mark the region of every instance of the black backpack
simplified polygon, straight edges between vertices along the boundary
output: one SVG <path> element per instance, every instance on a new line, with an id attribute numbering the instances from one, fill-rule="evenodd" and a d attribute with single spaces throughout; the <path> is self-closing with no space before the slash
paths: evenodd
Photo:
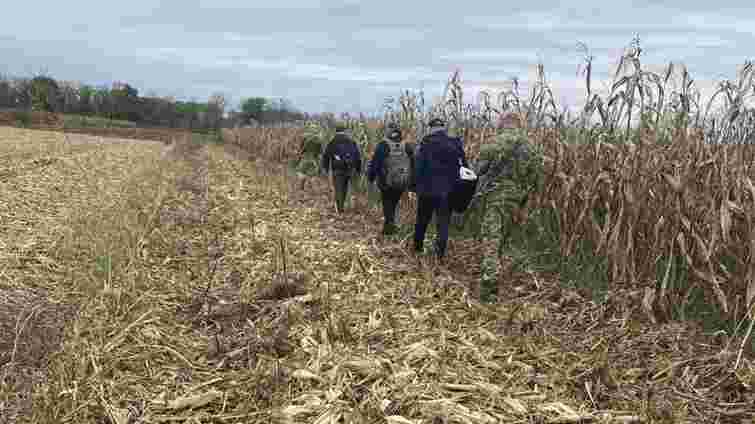
<path id="1" fill-rule="evenodd" d="M 336 142 L 334 149 L 332 160 L 332 169 L 344 172 L 347 172 L 353 169 L 355 162 L 355 158 L 350 150 L 351 146 L 348 144 L 353 143 L 346 138 L 336 135 Z"/>
<path id="2" fill-rule="evenodd" d="M 411 158 L 408 153 L 405 144 L 401 142 L 386 141 L 387 147 L 387 155 L 384 164 L 384 172 L 386 185 L 391 188 L 404 191 L 409 187 L 412 169 Z"/>

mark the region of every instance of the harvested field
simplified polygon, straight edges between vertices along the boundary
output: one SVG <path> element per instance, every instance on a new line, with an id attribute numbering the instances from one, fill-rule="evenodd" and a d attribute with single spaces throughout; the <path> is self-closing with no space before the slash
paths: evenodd
<path id="1" fill-rule="evenodd" d="M 40 375 L 50 364 L 55 365 L 56 352 L 76 338 L 75 333 L 81 329 L 92 331 L 90 327 L 79 327 L 92 308 L 104 307 L 107 312 L 99 318 L 106 320 L 112 319 L 109 301 L 121 306 L 123 301 L 139 294 L 145 270 L 133 261 L 144 252 L 146 235 L 154 228 L 160 207 L 180 206 L 182 200 L 174 182 L 192 167 L 168 158 L 160 159 L 165 149 L 163 143 L 124 141 L 2 127 L 0 131 L 0 312 L 0 364 L 3 378 L 0 383 L 0 421 L 15 422 L 18 414 L 29 414 L 33 411 L 39 422 L 59 422 L 59 417 L 29 398 L 32 385 L 37 383 L 37 393 L 52 382 Z M 55 399 L 48 407 L 58 409 L 61 399 Z"/>
<path id="2" fill-rule="evenodd" d="M 170 128 L 141 128 L 133 126 L 134 124 L 127 121 L 111 121 L 100 118 L 90 118 L 74 115 L 65 115 L 58 113 L 36 111 L 32 112 L 22 111 L 0 111 L 0 126 L 4 131 L 6 127 L 13 127 L 20 124 L 29 129 L 62 132 L 69 134 L 85 135 L 133 140 L 145 140 L 158 141 L 168 144 L 175 137 L 180 137 L 190 132 L 186 129 Z M 89 126 L 83 123 L 88 119 L 102 126 Z M 74 141 L 80 138 L 74 136 Z M 113 125 L 106 127 L 109 123 Z"/>
<path id="3" fill-rule="evenodd" d="M 173 138 L 183 136 L 189 132 L 185 130 L 164 128 L 67 128 L 62 131 L 72 134 L 83 134 L 95 136 L 127 139 L 132 140 L 146 140 L 159 141 L 168 144 Z"/>
<path id="4" fill-rule="evenodd" d="M 704 333 L 691 324 L 650 322 L 641 309 L 640 291 L 616 290 L 599 303 L 561 285 L 557 276 L 512 272 L 503 282 L 506 300 L 493 306 L 478 305 L 469 288 L 475 278 L 475 243 L 452 239 L 446 267 L 408 257 L 402 239 L 380 240 L 380 214 L 360 193 L 343 219 L 335 217 L 326 180 L 316 179 L 304 187 L 284 165 L 260 160 L 233 146 L 199 146 L 179 139 L 170 146 L 146 142 L 60 143 L 61 134 L 3 129 L 0 167 L 16 172 L 0 179 L 3 277 L 0 281 L 0 366 L 0 414 L 11 422 L 144 423 L 171 422 L 520 423 L 751 422 L 755 416 L 752 363 L 747 353 L 739 357 L 739 343 Z M 401 223 L 411 223 L 407 208 L 402 210 Z M 40 157 L 48 158 L 46 165 L 31 166 Z"/>

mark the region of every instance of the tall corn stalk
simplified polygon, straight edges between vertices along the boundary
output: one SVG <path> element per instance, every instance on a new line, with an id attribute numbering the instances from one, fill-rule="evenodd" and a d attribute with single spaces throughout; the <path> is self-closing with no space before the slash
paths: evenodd
<path id="1" fill-rule="evenodd" d="M 706 142 L 714 144 L 750 144 L 755 142 L 755 112 L 746 106 L 746 102 L 755 94 L 755 73 L 752 61 L 747 61 L 738 73 L 735 81 L 726 80 L 721 82 L 718 89 L 709 100 L 705 109 L 704 120 L 706 124 L 705 138 Z M 724 98 L 724 105 L 717 115 L 710 115 L 713 103 L 720 97 Z"/>

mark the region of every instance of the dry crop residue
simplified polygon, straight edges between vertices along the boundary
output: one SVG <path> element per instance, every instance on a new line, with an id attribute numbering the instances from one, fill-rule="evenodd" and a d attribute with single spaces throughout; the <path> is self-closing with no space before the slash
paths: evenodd
<path id="1" fill-rule="evenodd" d="M 477 305 L 468 287 L 475 279 L 475 244 L 452 239 L 449 264 L 442 268 L 409 257 L 403 240 L 381 241 L 376 237 L 381 225 L 380 212 L 359 193 L 346 217 L 335 217 L 328 182 L 320 178 L 304 184 L 281 166 L 254 160 L 231 148 L 207 147 L 178 140 L 166 149 L 156 143 L 73 143 L 60 145 L 41 132 L 20 132 L 15 136 L 29 139 L 0 147 L 0 155 L 51 160 L 43 166 L 24 168 L 3 182 L 2 237 L 0 328 L 3 380 L 0 387 L 1 416 L 39 422 L 298 422 L 389 422 L 393 423 L 594 422 L 738 422 L 752 418 L 752 364 L 745 356 L 736 374 L 730 373 L 734 357 L 693 327 L 679 324 L 654 325 L 645 321 L 638 292 L 615 292 L 599 305 L 560 285 L 557 279 L 528 274 L 507 276 L 504 302 L 494 306 Z M 401 222 L 412 223 L 411 199 L 403 203 Z"/>
<path id="2" fill-rule="evenodd" d="M 164 346 L 166 338 L 152 339 L 160 330 L 149 331 L 162 314 L 175 317 L 175 300 L 206 273 L 207 166 L 205 148 L 179 140 L 167 148 L 160 142 L 141 142 L 49 132 L 1 128 L 0 168 L 20 170 L 0 181 L 0 266 L 0 422 L 127 422 L 143 415 L 145 394 L 139 390 L 138 376 L 149 376 L 154 363 L 143 358 L 165 355 L 173 366 L 176 349 Z M 148 341 L 140 344 L 130 332 L 134 329 Z M 175 245 L 194 247 L 176 252 Z M 109 386 L 118 379 L 117 389 Z"/>
<path id="3" fill-rule="evenodd" d="M 31 392 L 46 384 L 45 368 L 51 354 L 59 349 L 65 326 L 75 315 L 75 305 L 71 302 L 73 269 L 82 267 L 78 260 L 87 261 L 94 259 L 76 254 L 74 258 L 65 258 L 74 246 L 70 236 L 76 222 L 88 214 L 92 214 L 112 201 L 135 163 L 159 151 L 159 143 L 146 144 L 135 150 L 133 145 L 106 140 L 99 143 L 83 142 L 74 136 L 65 137 L 59 133 L 1 127 L 0 135 L 0 422 L 19 422 L 21 416 L 31 412 Z"/>
<path id="4" fill-rule="evenodd" d="M 254 159 L 230 146 L 224 152 L 212 151 L 212 211 L 210 222 L 223 247 L 223 277 L 217 280 L 217 299 L 224 298 L 225 318 L 234 317 L 230 332 L 207 335 L 209 348 L 219 367 L 235 369 L 238 380 L 261 381 L 255 388 L 216 384 L 227 400 L 248 399 L 236 412 L 259 421 L 308 422 L 344 417 L 346 422 L 513 422 L 656 422 L 746 421 L 753 417 L 752 362 L 743 359 L 736 374 L 731 373 L 737 352 L 689 323 L 651 324 L 641 310 L 642 294 L 631 290 L 614 291 L 602 302 L 595 302 L 551 278 L 529 273 L 508 275 L 503 287 L 506 298 L 498 305 L 487 307 L 476 304 L 470 285 L 476 278 L 475 244 L 452 240 L 449 265 L 440 268 L 407 255 L 406 240 L 379 241 L 380 213 L 359 193 L 350 211 L 340 218 L 334 214 L 329 185 L 324 178 L 302 183 L 284 167 Z M 401 222 L 413 223 L 410 199 L 403 203 Z"/>
<path id="5" fill-rule="evenodd" d="M 360 197 L 342 221 L 334 216 L 326 182 L 319 179 L 302 191 L 300 182 L 281 166 L 251 161 L 242 152 L 216 149 L 211 153 L 211 225 L 223 247 L 222 274 L 210 292 L 224 314 L 205 314 L 206 319 L 214 319 L 218 330 L 206 333 L 208 356 L 218 371 L 206 376 L 205 396 L 222 396 L 227 417 L 254 417 L 255 421 L 306 422 L 344 418 L 346 422 L 472 422 L 602 419 L 609 423 L 613 417 L 629 422 L 638 418 L 633 410 L 615 411 L 576 397 L 570 374 L 584 371 L 584 362 L 579 364 L 545 333 L 521 328 L 536 325 L 548 311 L 537 303 L 519 305 L 514 315 L 512 303 L 489 309 L 471 301 L 463 275 L 409 259 L 400 243 L 376 241 L 379 222 L 376 211 L 367 209 L 365 199 Z M 464 244 L 458 244 L 453 253 L 463 256 Z"/>

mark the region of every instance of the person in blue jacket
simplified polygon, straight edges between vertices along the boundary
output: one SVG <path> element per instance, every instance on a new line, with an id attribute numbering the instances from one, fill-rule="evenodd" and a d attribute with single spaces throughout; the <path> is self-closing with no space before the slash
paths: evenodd
<path id="1" fill-rule="evenodd" d="M 435 245 L 435 254 L 441 259 L 445 258 L 451 212 L 449 201 L 449 196 L 458 181 L 460 166 L 468 167 L 462 140 L 448 135 L 445 122 L 439 118 L 434 118 L 429 123 L 429 134 L 423 138 L 421 144 L 415 153 L 415 189 L 418 201 L 414 238 L 414 249 L 417 254 L 423 252 L 426 230 L 433 215 L 435 215 L 438 235 Z"/>
<path id="2" fill-rule="evenodd" d="M 351 177 L 361 174 L 362 167 L 361 154 L 358 146 L 349 135 L 347 125 L 340 123 L 336 127 L 336 133 L 333 139 L 326 147 L 322 157 L 321 168 L 325 174 L 332 169 L 332 174 L 337 212 L 341 214 L 344 210 L 344 206 L 348 191 L 348 188 Z"/>
<path id="3" fill-rule="evenodd" d="M 386 126 L 384 139 L 377 145 L 372 159 L 369 164 L 367 177 L 370 184 L 376 182 L 381 194 L 384 218 L 383 235 L 391 235 L 396 233 L 395 217 L 397 206 L 404 192 L 410 188 L 412 164 L 414 149 L 410 143 L 402 143 L 402 133 L 399 126 L 393 122 Z"/>

